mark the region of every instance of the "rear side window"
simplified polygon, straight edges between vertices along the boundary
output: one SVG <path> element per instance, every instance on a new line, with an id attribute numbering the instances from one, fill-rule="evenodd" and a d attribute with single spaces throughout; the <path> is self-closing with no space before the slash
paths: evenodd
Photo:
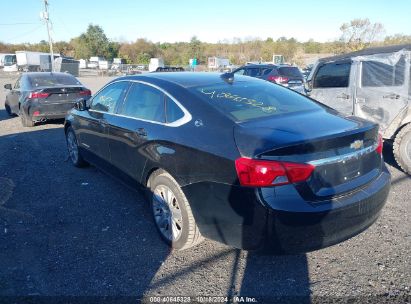
<path id="1" fill-rule="evenodd" d="M 330 63 L 322 65 L 318 70 L 318 71 L 314 78 L 313 88 L 331 88 L 348 87 L 351 65 L 348 61 L 347 63 Z"/>
<path id="2" fill-rule="evenodd" d="M 92 103 L 90 109 L 97 111 L 110 113 L 114 113 L 118 103 L 123 100 L 128 87 L 128 82 L 124 81 L 112 83 L 96 94 L 93 98 Z"/>
<path id="3" fill-rule="evenodd" d="M 170 97 L 166 96 L 165 95 L 166 109 L 166 121 L 167 123 L 171 123 L 180 119 L 184 116 L 184 113 Z"/>
<path id="4" fill-rule="evenodd" d="M 271 73 L 273 70 L 272 68 L 262 68 L 261 72 L 261 76 L 265 76 Z"/>
<path id="5" fill-rule="evenodd" d="M 405 70 L 405 59 L 402 55 L 400 59 L 395 65 L 391 65 L 380 62 L 374 61 L 362 61 L 362 75 L 361 82 L 363 87 L 369 87 L 392 86 L 400 86 L 404 84 Z"/>
<path id="6" fill-rule="evenodd" d="M 53 74 L 47 74 L 41 75 L 41 73 L 34 75 L 28 77 L 30 83 L 32 87 L 51 86 L 72 85 L 81 85 L 81 83 L 73 76 L 69 74 L 65 75 L 65 74 L 61 75 Z"/>
<path id="7" fill-rule="evenodd" d="M 144 120 L 150 121 L 161 122 L 165 122 L 165 97 L 164 93 L 150 86 L 144 84 L 138 83 L 134 83 L 130 89 L 128 93 L 120 114 Z"/>
<path id="8" fill-rule="evenodd" d="M 253 77 L 259 76 L 260 70 L 259 68 L 249 68 L 247 69 L 246 70 L 245 75 Z"/>
<path id="9" fill-rule="evenodd" d="M 301 73 L 298 68 L 294 67 L 281 67 L 277 70 L 279 70 L 279 74 L 282 76 L 295 77 L 303 78 L 302 74 Z"/>
<path id="10" fill-rule="evenodd" d="M 207 86 L 199 86 L 188 89 L 202 100 L 226 115 L 234 121 L 239 122 L 266 117 L 280 115 L 290 114 L 298 112 L 323 109 L 322 107 L 309 99 L 301 95 L 290 90 L 268 82 L 258 82 L 234 81 L 234 84 L 219 84 Z"/>

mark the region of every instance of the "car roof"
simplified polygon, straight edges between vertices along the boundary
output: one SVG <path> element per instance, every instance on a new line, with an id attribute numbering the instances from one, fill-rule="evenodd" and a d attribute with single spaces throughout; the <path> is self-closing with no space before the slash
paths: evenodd
<path id="1" fill-rule="evenodd" d="M 411 44 L 402 44 L 400 45 L 394 45 L 381 47 L 377 47 L 369 48 L 358 51 L 353 52 L 339 55 L 335 56 L 327 57 L 319 59 L 319 62 L 333 61 L 340 60 L 349 59 L 353 57 L 370 55 L 386 53 L 392 53 L 397 52 L 404 49 L 406 50 L 410 50 L 411 52 Z"/>
<path id="2" fill-rule="evenodd" d="M 113 81 L 122 80 L 136 80 L 154 82 L 152 83 L 158 82 L 157 80 L 170 83 L 186 88 L 197 86 L 206 85 L 216 84 L 221 83 L 226 83 L 224 79 L 221 77 L 222 73 L 206 72 L 157 72 L 155 73 L 148 73 L 135 75 L 131 75 L 118 78 Z M 254 82 L 259 80 L 254 78 L 245 76 L 235 75 L 234 81 L 241 81 Z"/>
<path id="3" fill-rule="evenodd" d="M 34 76 L 32 77 L 45 76 L 65 76 L 74 77 L 74 76 L 68 73 L 60 72 L 26 72 L 22 74 L 29 77 Z"/>
<path id="4" fill-rule="evenodd" d="M 272 68 L 276 68 L 280 66 L 273 64 L 248 64 L 243 66 L 240 68 L 248 67 L 246 68 L 254 67 L 259 68 L 263 67 Z"/>

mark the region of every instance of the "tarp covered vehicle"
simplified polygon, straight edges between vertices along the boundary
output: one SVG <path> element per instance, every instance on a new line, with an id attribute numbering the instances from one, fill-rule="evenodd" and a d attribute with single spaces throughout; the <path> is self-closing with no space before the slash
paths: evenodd
<path id="1" fill-rule="evenodd" d="M 383 138 L 393 142 L 393 150 L 396 161 L 404 171 L 411 175 L 411 82 L 410 78 L 411 70 L 410 64 L 411 58 L 411 44 L 403 45 L 373 48 L 337 56 L 320 59 L 316 64 L 308 78 L 308 92 L 311 97 L 345 114 L 358 116 L 379 123 Z"/>

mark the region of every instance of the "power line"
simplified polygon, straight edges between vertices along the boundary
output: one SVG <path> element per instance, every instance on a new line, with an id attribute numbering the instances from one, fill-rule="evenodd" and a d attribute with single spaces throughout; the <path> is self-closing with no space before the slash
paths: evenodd
<path id="1" fill-rule="evenodd" d="M 26 22 L 28 23 L 24 22 L 21 22 L 17 23 L 0 23 L 0 26 L 7 26 L 22 25 L 28 25 L 39 24 L 37 23 L 32 23 Z"/>
<path id="2" fill-rule="evenodd" d="M 42 27 L 44 25 L 40 24 L 39 26 L 29 31 L 19 35 L 15 36 L 11 38 L 6 39 L 6 41 L 12 40 L 26 36 L 36 31 Z"/>

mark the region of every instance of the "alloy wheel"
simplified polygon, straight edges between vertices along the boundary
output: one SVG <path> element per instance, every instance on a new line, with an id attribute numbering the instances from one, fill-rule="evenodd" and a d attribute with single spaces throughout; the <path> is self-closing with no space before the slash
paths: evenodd
<path id="1" fill-rule="evenodd" d="M 76 164 L 78 161 L 78 151 L 77 142 L 74 134 L 70 131 L 67 135 L 67 144 L 70 157 L 73 163 Z"/>

